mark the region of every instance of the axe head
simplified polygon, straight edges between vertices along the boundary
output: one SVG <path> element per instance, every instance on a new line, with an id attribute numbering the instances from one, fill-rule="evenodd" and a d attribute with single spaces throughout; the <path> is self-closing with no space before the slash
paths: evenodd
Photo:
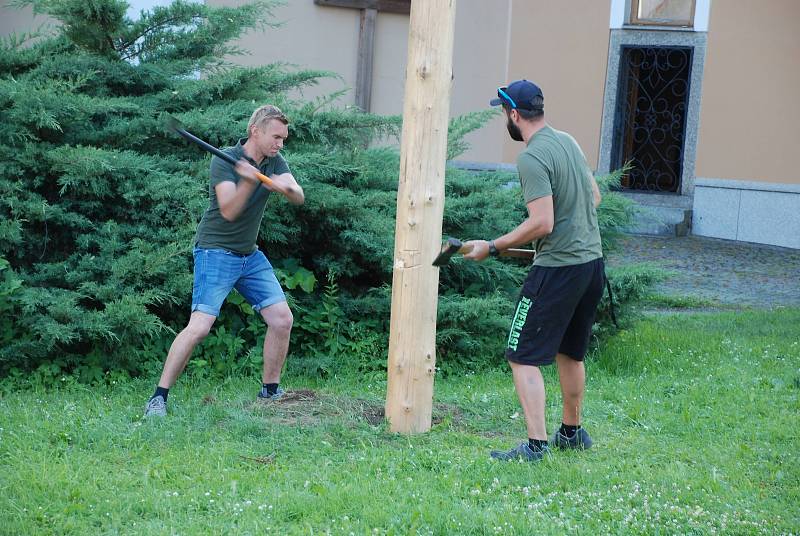
<path id="1" fill-rule="evenodd" d="M 177 119 L 173 116 L 168 114 L 164 114 L 163 119 L 163 124 L 166 131 L 172 133 L 180 133 L 184 128 L 183 124 Z"/>
<path id="2" fill-rule="evenodd" d="M 457 253 L 462 247 L 462 243 L 460 240 L 453 238 L 448 238 L 443 244 L 440 253 L 433 262 L 433 266 L 441 267 L 448 264 L 452 256 Z"/>

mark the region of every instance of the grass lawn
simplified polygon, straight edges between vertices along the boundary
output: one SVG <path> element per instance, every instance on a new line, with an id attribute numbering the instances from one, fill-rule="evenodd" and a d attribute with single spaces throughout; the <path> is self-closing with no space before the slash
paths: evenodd
<path id="1" fill-rule="evenodd" d="M 286 378 L 285 384 L 302 396 L 277 405 L 254 404 L 258 378 L 236 378 L 220 383 L 182 378 L 170 395 L 170 416 L 163 420 L 141 421 L 141 412 L 155 379 L 96 389 L 72 385 L 58 390 L 5 393 L 0 400 L 0 533 L 5 534 L 563 534 L 568 531 L 583 534 L 800 534 L 800 310 L 785 309 L 771 312 L 654 315 L 613 337 L 589 362 L 584 424 L 595 439 L 595 448 L 585 452 L 559 452 L 539 464 L 493 462 L 487 457 L 490 448 L 509 448 L 526 436 L 508 370 L 437 379 L 433 430 L 427 434 L 409 437 L 390 434 L 380 417 L 385 389 L 383 380 L 347 377 L 330 379 Z M 549 430 L 559 423 L 560 401 L 554 369 L 546 371 Z"/>

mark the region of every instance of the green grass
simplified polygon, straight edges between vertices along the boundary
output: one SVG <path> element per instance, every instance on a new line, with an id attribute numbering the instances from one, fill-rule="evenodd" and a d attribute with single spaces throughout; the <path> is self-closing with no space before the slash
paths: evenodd
<path id="1" fill-rule="evenodd" d="M 411 437 L 390 434 L 379 418 L 386 384 L 367 379 L 337 378 L 325 381 L 288 377 L 290 388 L 310 390 L 308 400 L 269 406 L 253 404 L 257 379 L 232 379 L 219 383 L 183 378 L 170 395 L 170 417 L 144 423 L 139 416 L 154 381 L 137 381 L 95 390 L 73 385 L 58 389 L 6 393 L 0 401 L 0 533 L 7 534 L 549 534 L 782 534 L 800 531 L 800 483 L 798 427 L 800 411 L 800 310 L 650 317 L 612 338 L 588 363 L 588 387 L 584 423 L 597 442 L 591 451 L 559 453 L 539 464 L 491 462 L 486 455 L 491 448 L 512 446 L 524 437 L 524 425 L 507 371 L 437 379 L 435 424 L 430 433 Z M 555 370 L 546 370 L 549 428 L 557 424 L 560 411 Z"/>
<path id="2" fill-rule="evenodd" d="M 732 309 L 734 306 L 727 305 L 711 299 L 695 296 L 676 295 L 668 294 L 653 293 L 645 297 L 642 301 L 647 307 L 660 307 L 674 309 Z"/>

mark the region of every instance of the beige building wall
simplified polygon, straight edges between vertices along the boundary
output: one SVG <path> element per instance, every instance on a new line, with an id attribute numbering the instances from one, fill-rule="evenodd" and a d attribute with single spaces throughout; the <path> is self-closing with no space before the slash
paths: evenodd
<path id="1" fill-rule="evenodd" d="M 453 83 L 451 91 L 450 108 L 451 117 L 488 108 L 488 102 L 495 94 L 497 85 L 505 81 L 507 68 L 510 0 L 459 0 L 456 11 L 453 64 Z M 373 72 L 372 111 L 381 114 L 402 114 L 408 39 L 408 15 L 378 14 Z M 506 130 L 500 131 L 497 124 L 493 122 L 466 137 L 472 149 L 457 158 L 461 160 L 483 162 L 497 162 L 501 160 Z M 355 84 L 355 70 L 346 83 L 351 87 Z M 353 95 L 349 94 L 348 104 L 353 102 Z M 355 58 L 356 48 L 349 53 Z"/>
<path id="2" fill-rule="evenodd" d="M 20 9 L 9 6 L 10 0 L 0 0 L 0 36 L 6 36 L 15 33 L 19 34 L 34 31 L 40 28 L 44 31 L 48 27 L 52 27 L 54 21 L 48 17 L 38 16 L 34 17 L 32 8 L 30 6 Z"/>
<path id="3" fill-rule="evenodd" d="M 279 27 L 248 32 L 237 44 L 248 54 L 231 58 L 236 63 L 253 66 L 276 62 L 286 62 L 300 67 L 335 72 L 340 78 L 322 79 L 319 84 L 305 89 L 301 98 L 313 99 L 344 89 L 349 91 L 337 100 L 338 105 L 353 104 L 360 16 L 359 10 L 318 6 L 311 0 L 292 0 L 274 10 L 274 20 L 283 24 Z M 453 83 L 451 97 L 451 117 L 487 108 L 497 86 L 507 80 L 509 16 L 512 0 L 459 0 L 456 11 L 455 49 L 453 61 Z M 408 32 L 408 15 L 380 13 L 377 17 L 373 72 L 372 111 L 381 114 L 402 114 Z M 458 158 L 464 160 L 494 162 L 501 161 L 505 133 L 499 121 L 468 136 L 472 149 Z M 18 11 L 1 4 L 0 9 L 0 35 L 29 30 L 49 20 L 42 17 L 33 18 L 30 8 Z M 230 6 L 243 4 L 246 0 L 205 0 L 211 5 Z"/>
<path id="4" fill-rule="evenodd" d="M 304 90 L 303 97 L 311 99 L 343 89 L 354 86 L 356 71 L 356 55 L 359 27 L 359 15 L 357 10 L 338 8 L 321 8 L 315 5 L 312 0 L 302 1 L 295 0 L 274 9 L 272 21 L 279 22 L 281 26 L 247 33 L 236 44 L 247 53 L 229 59 L 243 65 L 256 66 L 277 62 L 284 62 L 303 68 L 331 71 L 341 76 L 343 80 L 331 79 L 321 79 L 319 84 Z M 207 0 L 207 4 L 214 6 L 233 6 L 245 4 L 246 0 Z M 352 104 L 355 100 L 349 95 L 338 104 Z"/>
<path id="5" fill-rule="evenodd" d="M 544 0 L 459 0 L 457 7 L 450 116 L 486 109 L 498 86 L 520 77 L 529 77 L 542 85 L 546 98 L 548 116 L 555 126 L 571 132 L 582 145 L 591 164 L 596 164 L 608 40 L 609 0 L 576 0 L 566 3 L 555 3 Z M 274 10 L 274 19 L 282 23 L 281 27 L 249 32 L 237 44 L 248 53 L 231 59 L 245 65 L 259 65 L 281 61 L 305 68 L 333 71 L 342 78 L 322 79 L 318 86 L 305 89 L 302 98 L 313 99 L 343 89 L 350 90 L 337 101 L 339 105 L 353 104 L 359 27 L 359 10 L 318 6 L 311 0 L 292 0 Z M 377 19 L 373 73 L 372 111 L 381 114 L 402 114 L 409 16 L 380 12 Z M 520 147 L 508 139 L 502 117 L 498 117 L 467 137 L 472 149 L 457 158 L 468 161 L 514 163 Z M 30 12 L 10 12 L 3 7 L 2 27 L 32 26 Z M 212 5 L 239 5 L 245 0 L 205 0 Z"/>
<path id="6" fill-rule="evenodd" d="M 250 53 L 234 60 L 245 65 L 260 65 L 277 61 L 286 61 L 299 67 L 332 71 L 342 78 L 325 80 L 318 86 L 304 91 L 304 98 L 314 98 L 342 89 L 350 91 L 339 99 L 339 105 L 355 104 L 354 93 L 360 12 L 353 9 L 317 6 L 312 0 L 295 0 L 275 9 L 275 19 L 283 23 L 280 28 L 248 33 L 238 44 Z M 455 51 L 453 61 L 453 81 L 450 110 L 452 116 L 487 108 L 497 86 L 506 80 L 510 0 L 459 0 L 456 10 Z M 379 13 L 376 22 L 372 87 L 371 111 L 380 114 L 402 114 L 408 36 L 408 15 Z M 501 161 L 504 133 L 494 124 L 468 136 L 472 149 L 458 158 L 464 160 L 494 162 Z M 240 5 L 242 0 L 207 0 L 212 5 Z"/>
<path id="7" fill-rule="evenodd" d="M 796 163 L 800 142 L 800 13 L 800 0 L 771 0 L 767 2 L 756 2 L 749 0 L 717 0 L 712 3 L 702 97 L 696 171 L 698 177 L 800 184 L 800 168 Z"/>
<path id="8" fill-rule="evenodd" d="M 372 79 L 371 112 L 386 115 L 402 115 L 404 93 L 405 71 L 407 59 L 409 16 L 402 14 L 379 13 L 376 22 L 376 32 L 374 44 L 373 74 Z M 354 70 L 352 76 L 346 81 L 348 86 L 355 87 L 356 74 Z M 353 90 L 347 95 L 351 104 L 354 100 L 355 94 Z M 346 53 L 355 57 L 357 53 L 355 48 Z"/>
<path id="9" fill-rule="evenodd" d="M 497 86 L 503 84 L 508 75 L 508 58 L 511 29 L 509 19 L 513 0 L 458 0 L 456 18 L 453 66 L 454 83 L 451 98 L 451 116 L 488 109 L 490 100 L 495 97 Z M 461 160 L 493 163 L 502 161 L 502 153 L 507 134 L 499 119 L 490 121 L 480 129 L 467 136 L 472 149 L 456 158 Z"/>
<path id="10" fill-rule="evenodd" d="M 513 0 L 511 19 L 511 38 L 508 81 L 525 77 L 539 84 L 545 96 L 545 111 L 548 122 L 556 128 L 570 132 L 582 147 L 589 163 L 593 168 L 597 166 L 606 73 L 608 59 L 610 0 L 572 0 L 565 2 L 546 0 Z M 522 145 L 508 139 L 504 142 L 503 161 L 514 163 Z"/>

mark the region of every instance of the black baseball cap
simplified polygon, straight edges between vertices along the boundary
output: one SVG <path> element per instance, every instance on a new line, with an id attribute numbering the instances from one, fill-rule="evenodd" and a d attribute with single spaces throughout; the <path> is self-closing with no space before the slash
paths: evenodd
<path id="1" fill-rule="evenodd" d="M 497 98 L 490 100 L 490 105 L 495 106 L 505 104 L 513 109 L 536 110 L 543 110 L 543 103 L 534 104 L 533 100 L 537 97 L 543 100 L 543 94 L 540 88 L 536 84 L 524 79 L 515 81 L 507 86 L 502 86 L 497 89 Z"/>

